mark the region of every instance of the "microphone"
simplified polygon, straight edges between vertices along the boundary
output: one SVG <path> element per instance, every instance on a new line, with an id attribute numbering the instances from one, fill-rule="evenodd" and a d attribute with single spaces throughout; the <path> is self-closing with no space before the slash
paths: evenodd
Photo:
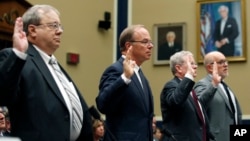
<path id="1" fill-rule="evenodd" d="M 98 111 L 93 104 L 89 109 L 90 110 L 88 110 L 93 117 L 94 118 L 103 122 L 104 127 L 110 135 L 113 141 L 117 141 L 117 139 L 115 137 L 106 125 L 104 121 L 101 117 L 101 116 Z"/>

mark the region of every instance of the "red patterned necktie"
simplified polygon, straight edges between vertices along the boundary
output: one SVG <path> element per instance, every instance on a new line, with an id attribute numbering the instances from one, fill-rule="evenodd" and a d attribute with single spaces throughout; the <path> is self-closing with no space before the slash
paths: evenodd
<path id="1" fill-rule="evenodd" d="M 202 114 L 202 111 L 200 105 L 199 107 L 198 99 L 197 95 L 196 95 L 194 90 L 192 90 L 192 94 L 195 105 L 197 110 L 198 114 L 199 117 L 202 122 L 202 126 L 203 130 L 202 133 L 203 131 L 203 137 L 202 135 L 203 140 L 201 141 L 206 141 L 206 131 L 205 120 Z"/>

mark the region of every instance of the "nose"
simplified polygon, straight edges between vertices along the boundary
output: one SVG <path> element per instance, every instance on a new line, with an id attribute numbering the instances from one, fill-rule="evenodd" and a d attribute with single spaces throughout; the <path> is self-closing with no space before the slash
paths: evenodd
<path id="1" fill-rule="evenodd" d="M 56 31 L 57 34 L 62 34 L 64 30 L 62 29 L 64 28 L 59 27 Z"/>

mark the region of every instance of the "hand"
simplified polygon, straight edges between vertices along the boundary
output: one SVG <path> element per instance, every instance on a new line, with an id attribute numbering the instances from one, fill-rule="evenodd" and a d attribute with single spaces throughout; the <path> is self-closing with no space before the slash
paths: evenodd
<path id="1" fill-rule="evenodd" d="M 187 59 L 187 73 L 191 75 L 195 78 L 197 75 L 197 70 L 196 72 L 197 66 L 193 60 L 194 60 L 192 56 L 189 56 L 185 59 Z"/>
<path id="2" fill-rule="evenodd" d="M 224 45 L 228 43 L 228 39 L 226 38 L 224 38 L 220 41 L 222 46 L 223 45 Z"/>
<path id="3" fill-rule="evenodd" d="M 221 48 L 222 45 L 221 44 L 218 40 L 217 42 L 216 40 L 215 45 L 217 48 Z"/>
<path id="4" fill-rule="evenodd" d="M 28 41 L 26 35 L 26 34 L 23 30 L 23 22 L 21 17 L 18 17 L 15 22 L 14 28 L 13 39 L 13 47 L 22 52 L 26 52 L 26 51 L 28 47 Z"/>
<path id="5" fill-rule="evenodd" d="M 130 46 L 126 54 L 126 57 L 124 61 L 123 62 L 123 66 L 124 70 L 123 74 L 124 72 L 125 77 L 129 79 L 134 73 L 134 69 L 135 65 L 136 64 L 134 60 L 131 59 L 132 50 L 132 46 Z"/>
<path id="6" fill-rule="evenodd" d="M 221 77 L 218 73 L 218 71 L 217 62 L 214 62 L 213 65 L 212 78 L 212 82 L 213 86 L 217 87 L 218 85 L 221 81 Z"/>

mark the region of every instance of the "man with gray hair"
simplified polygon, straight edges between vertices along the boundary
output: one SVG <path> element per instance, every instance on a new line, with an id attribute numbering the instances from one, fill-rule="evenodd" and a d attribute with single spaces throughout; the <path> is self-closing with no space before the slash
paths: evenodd
<path id="1" fill-rule="evenodd" d="M 202 105 L 198 100 L 194 91 L 193 92 L 193 87 L 195 83 L 194 80 L 197 74 L 197 65 L 195 61 L 192 53 L 188 51 L 180 51 L 171 56 L 170 61 L 170 67 L 173 74 L 174 78 L 166 83 L 162 91 L 160 96 L 161 104 L 161 108 L 163 123 L 163 136 L 162 141 L 167 141 L 171 140 L 180 141 L 186 140 L 195 141 L 206 141 L 210 138 L 213 139 L 213 135 L 209 131 L 208 123 L 205 111 Z"/>
<path id="2" fill-rule="evenodd" d="M 165 42 L 163 44 L 159 45 L 158 52 L 158 60 L 169 60 L 171 55 L 172 55 L 177 52 L 182 50 L 182 45 L 176 41 L 176 33 L 173 31 L 168 31 L 166 34 L 165 38 Z"/>
<path id="3" fill-rule="evenodd" d="M 11 68 L 19 67 L 19 71 L 14 71 L 15 77 L 10 77 L 11 73 L 6 73 L 6 78 L 12 78 L 19 81 L 12 82 L 15 85 L 7 85 L 9 90 L 4 91 L 6 92 L 0 94 L 0 105 L 6 105 L 9 110 L 11 125 L 11 136 L 19 137 L 23 141 L 93 141 L 93 137 L 91 119 L 87 104 L 75 84 L 67 73 L 57 61 L 54 55 L 55 51 L 60 47 L 61 37 L 63 30 L 61 23 L 59 11 L 50 5 L 34 5 L 25 12 L 23 16 L 16 19 L 14 30 L 14 37 L 20 40 L 19 45 L 12 48 L 8 48 L 1 50 L 0 55 L 1 62 L 3 60 L 11 60 L 10 58 L 14 56 L 13 62 L 9 61 L 11 65 L 4 69 L 5 72 L 15 70 Z M 5 79 L 5 83 L 9 83 L 10 80 Z"/>
<path id="4" fill-rule="evenodd" d="M 215 25 L 215 29 L 213 35 L 214 40 L 217 50 L 221 52 L 226 56 L 234 56 L 235 48 L 235 40 L 238 36 L 239 35 L 238 26 L 236 21 L 233 17 L 229 17 L 229 10 L 227 6 L 223 5 L 221 5 L 218 10 L 219 13 L 221 17 L 221 19 L 217 20 Z"/>

